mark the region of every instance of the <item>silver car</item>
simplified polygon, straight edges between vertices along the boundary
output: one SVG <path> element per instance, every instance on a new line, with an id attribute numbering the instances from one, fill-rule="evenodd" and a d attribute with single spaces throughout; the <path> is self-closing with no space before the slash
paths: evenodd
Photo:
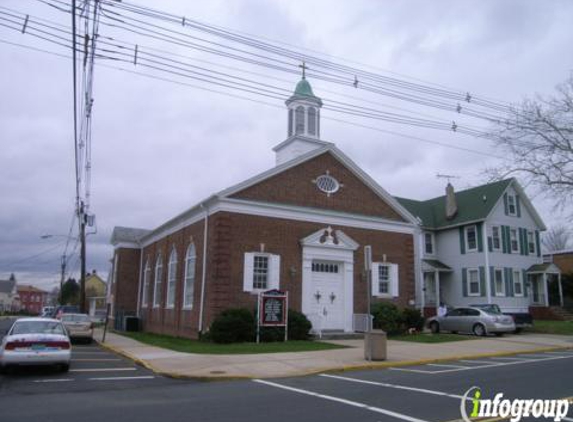
<path id="1" fill-rule="evenodd" d="M 513 318 L 494 311 L 468 307 L 461 307 L 450 310 L 446 315 L 439 317 L 434 317 L 428 320 L 428 326 L 433 333 L 438 333 L 441 331 L 446 331 L 454 333 L 472 333 L 478 336 L 485 336 L 491 333 L 498 335 L 515 331 L 515 326 Z"/>
<path id="2" fill-rule="evenodd" d="M 63 314 L 61 317 L 61 321 L 65 327 L 71 340 L 82 340 L 91 343 L 93 339 L 93 331 L 94 325 L 90 318 L 87 314 Z"/>
<path id="3" fill-rule="evenodd" d="M 29 365 L 55 365 L 65 372 L 69 369 L 71 357 L 71 344 L 65 328 L 59 320 L 44 318 L 24 318 L 16 320 L 2 340 L 0 347 L 0 370 L 10 366 Z"/>

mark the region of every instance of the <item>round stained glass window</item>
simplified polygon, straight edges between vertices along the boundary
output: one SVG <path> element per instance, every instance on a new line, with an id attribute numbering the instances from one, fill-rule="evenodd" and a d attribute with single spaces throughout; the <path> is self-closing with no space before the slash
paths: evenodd
<path id="1" fill-rule="evenodd" d="M 323 192 L 330 194 L 336 193 L 340 189 L 340 184 L 335 178 L 328 174 L 319 176 L 316 180 L 316 184 L 319 189 Z"/>

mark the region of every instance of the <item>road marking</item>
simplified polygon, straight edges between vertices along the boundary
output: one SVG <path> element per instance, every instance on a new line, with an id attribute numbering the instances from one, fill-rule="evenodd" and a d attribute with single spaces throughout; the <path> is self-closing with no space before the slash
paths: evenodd
<path id="1" fill-rule="evenodd" d="M 148 379 L 153 379 L 156 377 L 154 376 L 134 376 L 132 377 L 104 377 L 88 378 L 88 380 L 93 381 L 116 381 L 127 380 Z"/>
<path id="2" fill-rule="evenodd" d="M 488 364 L 492 366 L 498 365 L 502 364 L 501 363 L 493 361 L 475 360 L 460 360 L 460 362 L 469 363 L 478 363 Z"/>
<path id="3" fill-rule="evenodd" d="M 138 369 L 134 367 L 128 367 L 126 368 L 93 368 L 75 369 L 71 369 L 70 372 L 100 372 L 109 371 L 134 371 Z"/>
<path id="4" fill-rule="evenodd" d="M 398 371 L 412 372 L 417 373 L 431 374 L 435 374 L 443 372 L 444 371 L 430 371 L 417 369 L 413 369 L 398 367 L 390 367 L 387 369 L 391 370 Z"/>
<path id="5" fill-rule="evenodd" d="M 366 384 L 398 389 L 406 390 L 435 395 L 449 397 L 462 400 L 463 396 L 456 395 L 438 391 L 419 388 L 400 385 L 385 383 L 378 382 L 347 377 L 333 375 L 327 374 L 319 374 L 319 376 L 336 379 L 353 382 Z M 471 400 L 469 397 L 467 400 Z"/>
<path id="6" fill-rule="evenodd" d="M 573 422 L 573 418 L 565 417 L 564 417 L 561 419 L 571 422 Z"/>
<path id="7" fill-rule="evenodd" d="M 110 361 L 120 361 L 123 359 L 115 358 L 81 358 L 77 359 L 71 359 L 75 362 L 91 362 Z"/>
<path id="8" fill-rule="evenodd" d="M 429 422 L 427 421 L 378 407 L 370 406 L 366 404 L 332 396 L 322 394 L 307 390 L 300 389 L 258 379 L 254 379 L 253 382 L 255 382 L 281 389 L 319 398 L 344 404 L 351 406 L 360 408 L 404 420 L 411 422 Z"/>
<path id="9" fill-rule="evenodd" d="M 512 357 L 494 357 L 491 359 L 501 360 L 520 361 L 526 362 L 527 361 L 534 361 L 538 359 L 528 359 Z"/>
<path id="10" fill-rule="evenodd" d="M 532 354 L 527 353 L 529 354 L 523 354 L 517 355 L 518 357 L 525 358 L 531 357 L 536 358 L 547 358 L 547 355 L 545 354 L 538 354 L 530 353 Z"/>
<path id="11" fill-rule="evenodd" d="M 463 369 L 467 369 L 471 367 L 459 365 L 443 364 L 433 364 L 429 363 L 431 364 L 427 364 L 427 366 L 438 367 L 452 368 Z"/>
<path id="12" fill-rule="evenodd" d="M 544 353 L 548 354 L 557 355 L 571 356 L 573 353 L 573 352 L 567 351 L 557 351 L 555 352 L 549 351 Z"/>
<path id="13" fill-rule="evenodd" d="M 72 350 L 72 354 L 111 354 L 113 353 L 102 351 L 78 351 Z"/>
<path id="14" fill-rule="evenodd" d="M 43 383 L 60 382 L 65 382 L 72 381 L 75 379 L 68 378 L 66 379 L 53 379 L 35 380 L 32 382 L 37 383 Z"/>

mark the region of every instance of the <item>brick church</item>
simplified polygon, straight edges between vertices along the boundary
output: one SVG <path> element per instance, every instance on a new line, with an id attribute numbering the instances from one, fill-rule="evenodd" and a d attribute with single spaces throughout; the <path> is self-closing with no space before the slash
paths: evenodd
<path id="1" fill-rule="evenodd" d="M 291 97 L 286 100 L 288 124 L 288 138 L 273 148 L 276 155 L 276 166 L 236 185 L 217 193 L 151 230 L 115 226 L 111 239 L 114 249 L 111 295 L 112 315 L 135 314 L 140 316 L 145 331 L 195 338 L 204 331 L 222 310 L 238 307 L 255 309 L 258 292 L 275 288 L 289 292 L 289 307 L 302 312 L 312 321 L 314 329 L 353 332 L 354 315 L 367 313 L 367 284 L 364 267 L 364 246 L 372 245 L 372 301 L 389 300 L 402 307 L 413 305 L 416 297 L 416 267 L 418 223 L 414 217 L 355 163 L 332 143 L 320 139 L 320 117 L 321 99 L 316 96 L 304 75 Z"/>

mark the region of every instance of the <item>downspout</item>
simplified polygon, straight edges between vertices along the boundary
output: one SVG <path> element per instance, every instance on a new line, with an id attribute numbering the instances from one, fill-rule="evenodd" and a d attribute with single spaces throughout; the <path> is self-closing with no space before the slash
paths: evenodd
<path id="1" fill-rule="evenodd" d="M 417 289 L 420 294 L 420 298 L 421 314 L 424 315 L 425 309 L 425 283 L 423 271 L 423 266 L 421 262 L 422 258 L 421 255 L 423 254 L 419 251 L 424 251 L 423 246 L 423 239 L 424 235 L 422 230 L 418 229 L 417 228 L 416 233 L 418 239 L 417 244 L 416 262 L 419 268 L 415 268 L 415 273 L 418 279 L 415 283 L 418 285 L 418 289 Z"/>
<path id="2" fill-rule="evenodd" d="M 140 251 L 140 269 L 138 287 L 138 292 L 137 303 L 136 314 L 139 319 L 140 317 L 141 299 L 142 287 L 142 283 L 143 271 L 142 273 L 143 266 L 142 268 L 143 260 L 143 249 L 142 245 L 140 241 L 136 242 L 138 243 Z"/>
<path id="3" fill-rule="evenodd" d="M 208 233 L 208 220 L 209 212 L 207 207 L 206 209 L 203 203 L 199 206 L 205 210 L 204 227 L 203 246 L 202 269 L 201 295 L 200 300 L 199 320 L 198 329 L 199 333 L 203 333 L 204 305 L 205 293 L 206 275 L 207 255 Z"/>
<path id="4" fill-rule="evenodd" d="M 483 242 L 482 242 L 484 250 L 485 258 L 485 275 L 486 287 L 487 303 L 490 304 L 492 303 L 491 296 L 491 282 L 490 277 L 489 254 L 489 245 L 487 235 L 487 228 L 485 220 L 482 229 L 482 234 Z"/>

